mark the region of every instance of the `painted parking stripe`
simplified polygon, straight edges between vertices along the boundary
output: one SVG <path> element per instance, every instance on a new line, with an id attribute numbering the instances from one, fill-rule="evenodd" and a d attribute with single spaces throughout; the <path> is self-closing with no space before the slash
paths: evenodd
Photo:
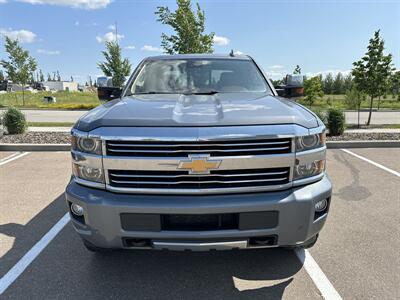
<path id="1" fill-rule="evenodd" d="M 322 297 L 326 300 L 341 300 L 341 297 L 329 280 L 316 262 L 311 255 L 308 250 L 299 248 L 295 250 L 295 252 L 298 258 L 303 265 L 304 268 L 320 292 Z"/>
<path id="2" fill-rule="evenodd" d="M 28 155 L 31 152 L 18 152 L 0 160 L 0 166 L 8 163 L 24 156 Z"/>
<path id="3" fill-rule="evenodd" d="M 70 218 L 68 212 L 37 242 L 5 275 L 0 279 L 0 295 L 2 295 L 7 288 L 16 280 L 33 261 L 46 247 L 54 238 L 65 226 L 69 222 Z"/>
<path id="4" fill-rule="evenodd" d="M 349 154 L 367 162 L 390 173 L 398 177 L 400 177 L 400 173 L 384 166 L 371 160 L 367 158 L 357 154 L 349 150 L 345 149 L 340 149 L 343 151 Z"/>

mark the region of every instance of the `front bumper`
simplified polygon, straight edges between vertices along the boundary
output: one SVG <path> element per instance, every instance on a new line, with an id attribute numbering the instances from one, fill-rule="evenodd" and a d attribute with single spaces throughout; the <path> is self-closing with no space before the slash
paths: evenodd
<path id="1" fill-rule="evenodd" d="M 259 237 L 274 237 L 274 242 L 272 246 L 292 246 L 300 244 L 315 236 L 322 228 L 326 220 L 327 214 L 315 215 L 314 204 L 322 199 L 330 199 L 332 190 L 330 179 L 326 175 L 319 181 L 311 184 L 282 191 L 258 193 L 198 196 L 120 194 L 82 186 L 71 180 L 66 190 L 66 199 L 68 204 L 73 203 L 81 205 L 84 209 L 84 218 L 79 220 L 71 216 L 74 227 L 83 239 L 96 246 L 106 248 L 131 248 L 124 242 L 128 239 L 145 239 L 151 242 L 145 248 L 180 250 L 190 249 L 195 250 L 243 248 L 252 247 L 248 241 L 252 238 Z M 261 212 L 277 211 L 279 216 L 277 225 L 272 228 L 248 229 L 244 230 L 234 229 L 194 231 L 182 231 L 166 230 L 150 231 L 142 230 L 138 231 L 124 230 L 121 225 L 121 214 L 133 213 L 138 214 L 188 214 L 192 215 Z"/>

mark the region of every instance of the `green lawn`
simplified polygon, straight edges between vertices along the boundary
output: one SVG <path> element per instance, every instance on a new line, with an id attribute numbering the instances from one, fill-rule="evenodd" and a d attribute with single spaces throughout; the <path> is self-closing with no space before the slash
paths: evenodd
<path id="1" fill-rule="evenodd" d="M 315 101 L 311 108 L 308 104 L 308 102 L 303 99 L 298 100 L 298 104 L 299 103 L 313 110 L 326 110 L 330 108 L 348 109 L 344 100 L 346 95 L 325 95 L 324 97 Z M 380 109 L 394 109 L 392 110 L 400 109 L 400 101 L 396 99 L 391 96 L 387 96 L 387 99 L 381 99 L 380 104 Z M 369 98 L 361 103 L 361 108 L 369 108 Z M 375 98 L 373 107 L 376 108 L 378 107 L 378 99 Z"/>
<path id="2" fill-rule="evenodd" d="M 101 104 L 97 97 L 97 93 L 85 92 L 70 92 L 62 91 L 54 93 L 44 91 L 36 93 L 25 92 L 25 106 L 23 103 L 22 92 L 14 92 L 10 93 L 0 94 L 0 107 L 6 107 L 13 106 L 19 108 L 42 108 L 65 109 L 91 109 Z M 52 104 L 47 104 L 43 102 L 43 96 L 52 96 L 56 97 L 56 103 Z"/>

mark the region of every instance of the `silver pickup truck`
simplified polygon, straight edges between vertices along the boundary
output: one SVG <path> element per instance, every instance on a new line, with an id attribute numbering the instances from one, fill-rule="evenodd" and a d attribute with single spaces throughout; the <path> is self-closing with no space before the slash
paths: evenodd
<path id="1" fill-rule="evenodd" d="M 72 178 L 66 189 L 66 200 L 73 225 L 89 250 L 102 251 L 121 248 L 130 249 L 211 250 L 280 247 L 309 247 L 314 244 L 327 218 L 331 197 L 331 183 L 325 171 L 326 148 L 325 143 L 325 127 L 315 114 L 302 106 L 279 96 L 262 70 L 251 57 L 226 55 L 167 55 L 147 58 L 140 63 L 123 89 L 113 88 L 99 88 L 99 98 L 109 101 L 85 114 L 72 128 Z"/>

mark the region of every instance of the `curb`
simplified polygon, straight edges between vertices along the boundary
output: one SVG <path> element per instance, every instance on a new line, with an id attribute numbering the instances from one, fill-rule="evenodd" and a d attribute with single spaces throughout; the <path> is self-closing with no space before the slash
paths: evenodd
<path id="1" fill-rule="evenodd" d="M 383 141 L 377 140 L 370 141 L 327 141 L 327 149 L 353 148 L 400 148 L 400 140 L 387 140 Z M 0 144 L 0 151 L 28 151 L 32 152 L 37 151 L 70 151 L 71 147 L 70 144 Z"/>

